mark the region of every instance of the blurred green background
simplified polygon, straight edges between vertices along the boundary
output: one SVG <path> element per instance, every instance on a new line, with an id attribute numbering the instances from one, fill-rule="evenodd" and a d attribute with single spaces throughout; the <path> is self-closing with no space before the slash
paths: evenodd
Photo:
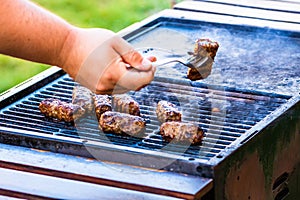
<path id="1" fill-rule="evenodd" d="M 82 27 L 98 27 L 107 28 L 116 32 L 132 24 L 171 6 L 172 0 L 88 0 L 84 1 L 66 0 L 31 0 L 34 2 L 60 16 L 72 24 Z M 2 55 L 0 55 L 0 93 L 31 77 L 40 72 L 48 68 L 50 66 L 30 62 Z"/>

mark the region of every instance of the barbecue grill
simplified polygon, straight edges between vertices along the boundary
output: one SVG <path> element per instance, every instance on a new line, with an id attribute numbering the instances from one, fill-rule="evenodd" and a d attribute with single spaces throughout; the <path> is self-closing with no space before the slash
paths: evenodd
<path id="1" fill-rule="evenodd" d="M 0 195 L 25 198 L 74 198 L 169 199 L 294 199 L 299 196 L 300 154 L 299 124 L 300 98 L 299 92 L 300 84 L 300 21 L 297 17 L 300 12 L 300 4 L 296 2 L 248 1 L 235 2 L 230 0 L 222 1 L 185 1 L 176 5 L 173 10 L 165 10 L 123 30 L 119 33 L 145 56 L 154 55 L 161 59 L 180 54 L 193 47 L 193 41 L 202 37 L 210 38 L 219 42 L 220 46 L 211 74 L 208 78 L 198 81 L 191 81 L 186 78 L 186 68 L 180 64 L 171 64 L 158 68 L 154 81 L 148 86 L 139 91 L 129 93 L 141 106 L 141 113 L 147 123 L 144 137 L 136 137 L 103 133 L 99 129 L 95 116 L 87 116 L 74 124 L 48 119 L 39 112 L 38 105 L 45 98 L 53 97 L 70 102 L 72 98 L 73 87 L 77 84 L 60 69 L 53 67 L 1 95 L 0 129 L 1 153 L 0 170 L 4 177 L 11 177 L 20 181 L 0 180 Z M 180 144 L 164 141 L 159 133 L 159 125 L 155 113 L 156 103 L 160 100 L 167 100 L 177 105 L 183 113 L 183 120 L 196 123 L 206 132 L 201 145 Z M 25 186 L 21 181 L 26 181 L 30 186 Z M 78 188 L 73 192 L 67 192 L 73 188 Z"/>

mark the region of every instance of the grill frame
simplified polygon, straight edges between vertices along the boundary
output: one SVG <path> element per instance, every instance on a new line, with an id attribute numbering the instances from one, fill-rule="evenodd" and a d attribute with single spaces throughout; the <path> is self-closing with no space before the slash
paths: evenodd
<path id="1" fill-rule="evenodd" d="M 257 143 L 257 141 L 265 140 L 271 138 L 273 133 L 279 134 L 288 136 L 289 142 L 292 142 L 295 135 L 299 135 L 299 126 L 295 123 L 299 122 L 299 93 L 290 99 L 288 103 L 278 109 L 265 119 L 258 124 L 259 130 L 253 130 L 240 141 L 234 143 L 235 147 L 227 150 L 229 156 L 216 159 L 210 162 L 217 165 L 205 165 L 196 163 L 195 167 L 202 171 L 196 175 L 214 177 L 213 190 L 209 192 L 209 197 L 204 199 L 240 199 L 241 196 L 249 199 L 257 194 L 262 195 L 263 193 L 256 192 L 262 190 L 269 195 L 269 199 L 273 199 L 277 194 L 281 192 L 280 187 L 273 190 L 266 183 L 265 188 L 257 188 L 256 183 L 251 187 L 241 188 L 244 190 L 233 191 L 227 188 L 226 185 L 234 185 L 232 179 L 237 180 L 241 180 L 238 184 L 241 186 L 248 186 L 248 180 L 255 180 L 256 171 L 250 169 L 252 173 L 243 180 L 245 177 L 239 174 L 239 173 L 250 168 L 243 165 L 252 154 L 251 153 L 259 148 L 257 144 L 262 145 L 262 142 Z M 168 16 L 172 18 L 197 18 L 206 21 L 213 21 L 217 23 L 226 23 L 240 25 L 246 25 L 259 26 L 263 27 L 265 25 L 272 28 L 290 31 L 291 30 L 299 31 L 299 26 L 291 26 L 291 24 L 264 21 L 259 25 L 260 20 L 247 19 L 241 24 L 242 18 L 225 16 L 220 18 L 212 15 L 200 13 L 191 15 L 190 12 L 182 11 L 171 12 L 169 11 L 164 11 L 163 17 Z M 54 80 L 64 74 L 61 69 L 51 68 L 49 72 L 45 72 L 6 92 L 0 96 L 2 106 L 7 106 L 46 84 L 51 80 Z M 7 160 L 11 161 L 9 168 L 15 169 L 14 161 L 22 163 L 22 162 L 29 163 L 25 168 L 33 173 L 37 173 L 32 166 L 41 165 L 44 167 L 43 172 L 48 174 L 47 168 L 54 168 L 52 163 L 50 167 L 45 160 L 45 154 L 40 152 L 34 161 L 22 158 L 24 152 L 30 149 L 17 147 L 21 150 L 16 151 L 13 146 L 5 152 L 11 153 L 16 156 L 7 157 L 3 159 L 3 155 L 1 155 L 2 160 Z M 291 172 L 287 182 L 283 182 L 283 188 L 294 184 L 293 189 L 290 189 L 290 196 L 299 197 L 299 191 L 297 183 L 299 175 L 299 167 L 298 162 L 292 162 L 289 163 L 294 166 L 295 171 Z M 134 30 L 137 34 L 141 25 L 149 24 L 161 14 L 149 18 L 139 24 L 134 25 L 122 31 L 125 35 Z M 12 137 L 12 143 L 18 139 L 23 140 L 22 136 L 11 129 L 6 129 L 0 135 L 7 134 Z M 265 178 L 272 181 L 281 176 L 281 174 L 269 172 L 264 174 Z M 278 126 L 284 126 L 284 122 L 292 123 L 293 127 L 289 127 L 286 132 L 275 131 Z M 281 166 L 282 162 L 289 162 L 288 158 L 277 161 L 274 161 L 273 165 Z M 52 142 L 53 146 L 57 142 L 55 138 L 48 137 L 44 142 Z M 188 197 L 192 199 L 202 198 L 204 191 L 202 191 L 201 197 L 194 194 Z M 58 157 L 63 155 L 59 154 L 48 157 L 56 162 Z M 259 162 L 262 159 L 267 159 L 271 156 L 268 154 L 259 158 Z M 82 141 L 74 139 L 73 141 L 75 145 L 80 145 Z M 77 170 L 73 168 L 75 166 L 67 165 L 74 170 L 75 174 L 79 174 Z M 280 153 L 276 152 L 269 152 L 275 157 Z M 63 158 L 59 164 L 66 165 L 65 160 Z M 162 191 L 161 194 L 165 196 L 172 196 Z M 112 152 L 106 151 L 117 156 L 118 152 Z M 94 176 L 93 169 L 88 174 Z M 55 168 L 62 172 L 61 166 Z M 1 150 L 5 153 L 2 149 L 7 147 L 0 145 Z M 280 144 L 280 141 L 275 140 L 275 144 Z M 206 189 L 211 189 L 213 183 L 210 183 L 210 187 Z M 76 163 L 82 165 L 82 161 Z M 91 166 L 87 162 L 85 166 Z M 178 166 L 182 163 L 174 163 Z M 50 176 L 58 176 L 55 173 Z M 38 134 L 34 137 L 41 137 Z M 290 148 L 290 144 L 285 148 Z M 193 169 L 187 168 L 187 170 L 195 170 Z M 23 134 L 32 135 L 24 132 Z M 29 156 L 34 154 L 25 154 Z M 179 198 L 184 196 L 175 196 Z M 126 155 L 131 153 L 125 152 Z M 261 167 L 260 163 L 256 164 Z M 287 171 L 287 168 L 282 169 Z M 138 186 L 143 188 L 143 185 Z"/>
<path id="2" fill-rule="evenodd" d="M 197 158 L 192 160 L 186 157 L 179 157 L 163 152 L 155 152 L 155 156 L 151 150 L 143 149 L 136 150 L 135 148 L 109 145 L 108 144 L 94 141 L 87 141 L 83 139 L 72 139 L 59 136 L 46 135 L 28 131 L 24 131 L 19 132 L 10 128 L 1 127 L 1 134 L 0 141 L 4 143 L 42 149 L 62 153 L 87 157 L 93 157 L 89 151 L 97 150 L 100 146 L 102 154 L 101 159 L 110 161 L 139 166 L 154 168 L 161 168 L 163 165 L 165 170 L 195 175 L 199 175 L 203 177 L 214 177 L 213 168 L 228 157 L 234 151 L 257 135 L 262 130 L 283 113 L 299 102 L 299 95 L 295 95 L 274 112 L 273 112 L 266 118 L 258 123 L 228 146 L 219 154 L 208 161 Z M 1 108 L 8 106 L 14 102 L 35 91 L 65 74 L 61 69 L 53 67 L 12 89 L 1 95 Z M 188 21 L 190 20 L 195 21 L 198 17 L 198 12 L 194 15 L 187 17 L 187 12 L 166 10 L 158 14 L 143 21 L 143 25 L 132 26 L 122 31 L 120 35 L 129 41 L 152 29 L 161 22 L 167 21 L 170 22 L 178 20 Z M 234 91 L 239 92 L 247 92 L 251 94 L 272 96 L 273 94 L 261 93 L 257 91 L 249 91 L 243 90 L 239 91 L 235 87 Z M 231 21 L 231 25 L 239 26 L 235 22 Z M 88 146 L 89 152 L 84 148 Z M 282 97 L 288 98 L 284 94 Z M 202 83 L 194 83 L 197 85 Z M 221 86 L 213 86 L 217 88 Z M 154 163 L 160 163 L 157 165 Z"/>

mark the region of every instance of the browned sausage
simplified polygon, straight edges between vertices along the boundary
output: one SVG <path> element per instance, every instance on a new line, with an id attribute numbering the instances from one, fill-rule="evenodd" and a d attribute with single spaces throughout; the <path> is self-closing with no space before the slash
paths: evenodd
<path id="1" fill-rule="evenodd" d="M 39 108 L 42 113 L 46 116 L 48 117 L 57 119 L 61 121 L 71 122 L 81 117 L 85 112 L 85 110 L 81 107 L 80 106 L 65 102 L 58 99 L 50 98 L 44 100 L 39 104 Z"/>
<path id="2" fill-rule="evenodd" d="M 102 114 L 107 111 L 111 111 L 112 109 L 111 100 L 108 95 L 95 95 L 97 94 L 93 95 L 95 110 L 96 115 L 98 119 L 99 120 Z"/>
<path id="3" fill-rule="evenodd" d="M 113 109 L 118 112 L 127 113 L 133 115 L 140 116 L 140 107 L 138 103 L 130 96 L 127 94 L 121 94 L 117 95 L 114 95 L 113 98 Z"/>
<path id="4" fill-rule="evenodd" d="M 195 43 L 194 52 L 195 56 L 201 57 L 205 56 L 209 56 L 209 58 L 207 62 L 202 66 L 199 68 L 189 68 L 187 72 L 187 77 L 191 80 L 199 80 L 205 78 L 210 75 L 212 68 L 213 62 L 217 52 L 219 45 L 218 43 L 209 39 L 198 39 Z"/>
<path id="5" fill-rule="evenodd" d="M 188 142 L 191 144 L 199 144 L 202 140 L 204 133 L 204 132 L 198 125 L 193 123 L 175 122 L 166 122 L 161 125 L 160 129 L 160 133 L 165 140 L 169 142 L 171 141 L 178 142 Z"/>
<path id="6" fill-rule="evenodd" d="M 100 116 L 99 123 L 99 128 L 103 130 L 105 132 L 112 132 L 118 134 L 124 134 L 132 135 L 132 136 L 140 134 L 144 132 L 146 124 L 144 119 L 142 117 L 131 115 L 126 113 L 122 113 L 116 112 L 108 111 L 104 113 Z"/>
<path id="7" fill-rule="evenodd" d="M 175 104 L 172 103 L 167 101 L 162 100 L 158 102 L 156 110 L 156 114 L 159 121 L 162 123 L 170 121 L 181 121 L 181 113 L 178 109 Z"/>
<path id="8" fill-rule="evenodd" d="M 72 103 L 81 107 L 85 110 L 86 113 L 91 113 L 93 109 L 93 104 L 92 93 L 90 90 L 83 86 L 77 85 L 79 86 L 75 86 L 72 95 Z"/>

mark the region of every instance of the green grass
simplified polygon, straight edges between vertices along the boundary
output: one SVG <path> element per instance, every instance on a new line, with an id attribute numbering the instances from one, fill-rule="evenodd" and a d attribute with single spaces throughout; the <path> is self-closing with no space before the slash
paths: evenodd
<path id="1" fill-rule="evenodd" d="M 31 0 L 34 2 L 60 16 L 72 24 L 82 27 L 97 27 L 106 28 L 117 32 L 118 31 L 130 25 L 164 9 L 170 7 L 170 0 L 88 0 L 84 1 L 66 0 Z M 50 66 L 30 62 L 1 55 L 0 56 L 0 93 L 48 68 Z"/>

